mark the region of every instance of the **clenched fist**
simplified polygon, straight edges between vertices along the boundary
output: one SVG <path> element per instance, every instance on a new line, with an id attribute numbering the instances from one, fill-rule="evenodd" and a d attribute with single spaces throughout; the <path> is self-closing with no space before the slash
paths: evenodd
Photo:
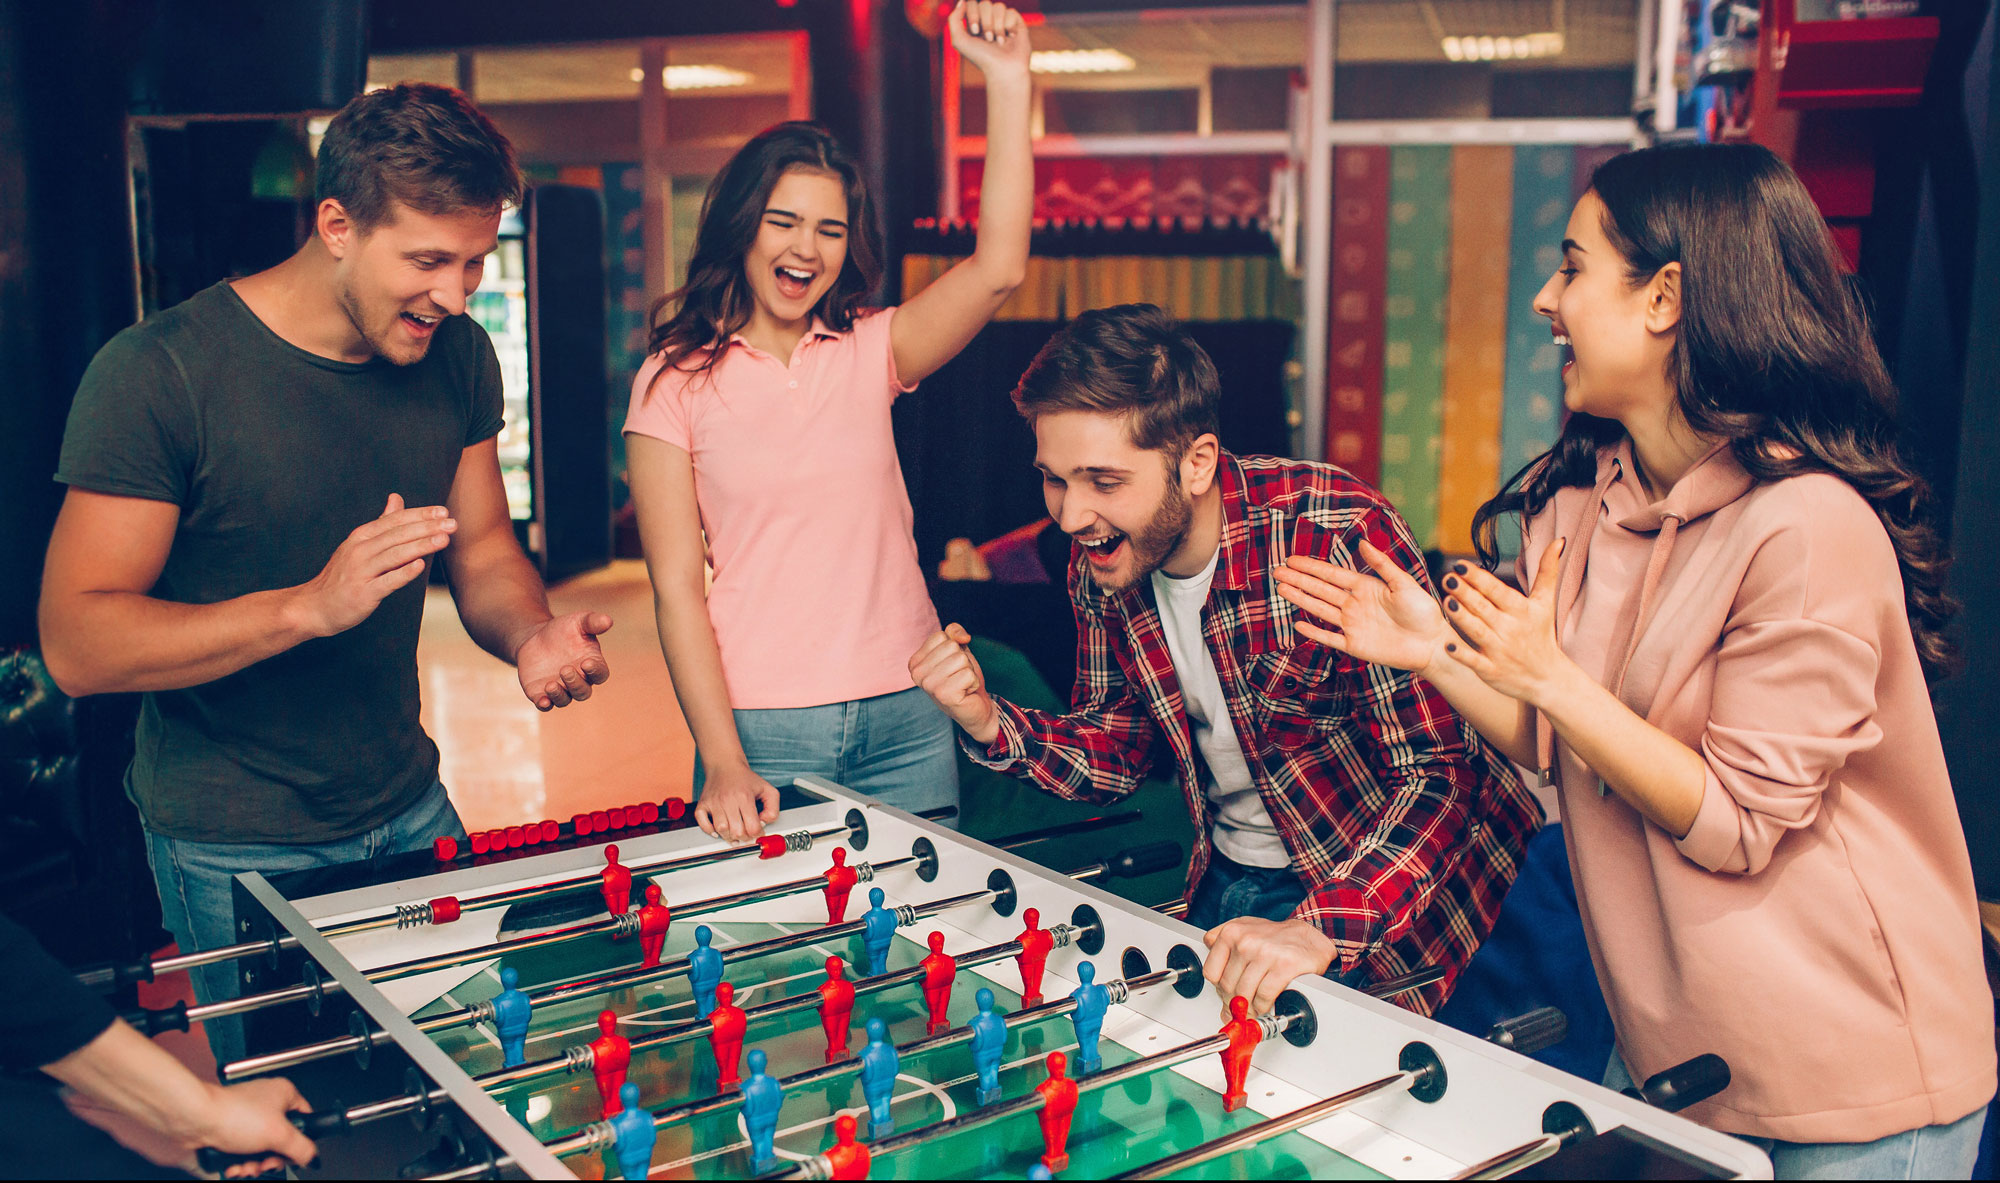
<path id="1" fill-rule="evenodd" d="M 983 745 L 990 745 L 999 733 L 999 715 L 994 701 L 985 688 L 983 672 L 969 649 L 970 635 L 955 622 L 929 638 L 910 659 L 909 667 L 913 680 L 973 739 Z"/>

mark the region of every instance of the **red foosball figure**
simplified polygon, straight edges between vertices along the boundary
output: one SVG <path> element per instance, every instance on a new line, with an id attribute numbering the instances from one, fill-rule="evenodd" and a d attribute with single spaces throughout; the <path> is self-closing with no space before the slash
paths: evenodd
<path id="1" fill-rule="evenodd" d="M 1017 939 L 1022 951 L 1016 957 L 1022 980 L 1022 1007 L 1028 1008 L 1040 1005 L 1043 1001 L 1040 989 L 1046 960 L 1053 947 L 1053 936 L 1040 928 L 1040 915 L 1038 909 L 1030 907 L 1023 912 L 1025 929 Z"/>
<path id="2" fill-rule="evenodd" d="M 870 1152 L 866 1146 L 856 1141 L 857 1124 L 854 1115 L 843 1114 L 836 1118 L 834 1125 L 836 1143 L 823 1153 L 831 1167 L 831 1177 L 835 1180 L 863 1180 L 868 1178 L 870 1163 Z"/>
<path id="3" fill-rule="evenodd" d="M 825 965 L 827 979 L 817 988 L 822 1000 L 819 1010 L 827 1039 L 826 1062 L 830 1064 L 849 1056 L 848 1042 L 850 1033 L 851 1015 L 855 999 L 855 988 L 846 980 L 844 961 L 838 956 L 828 956 Z"/>
<path id="4" fill-rule="evenodd" d="M 956 960 L 943 952 L 944 937 L 941 931 L 932 931 L 927 938 L 930 952 L 920 963 L 924 973 L 922 989 L 928 1016 L 926 1035 L 935 1035 L 949 1027 L 948 1012 L 952 987 L 956 972 Z"/>
<path id="5" fill-rule="evenodd" d="M 747 1026 L 746 1012 L 733 1004 L 733 986 L 726 981 L 718 984 L 716 990 L 716 1006 L 709 1016 L 711 1027 L 710 1040 L 719 1072 L 717 1086 L 719 1090 L 735 1087 L 738 1083 L 741 1050 Z"/>
<path id="6" fill-rule="evenodd" d="M 835 847 L 831 855 L 833 864 L 823 875 L 827 882 L 824 891 L 828 912 L 829 925 L 843 923 L 850 891 L 859 879 L 856 869 L 846 866 L 847 851 L 841 847 Z"/>
<path id="7" fill-rule="evenodd" d="M 1066 1146 L 1073 1114 L 1078 1098 L 1077 1084 L 1065 1076 L 1067 1063 L 1064 1052 L 1051 1052 L 1046 1059 L 1048 1078 L 1035 1087 L 1044 1102 L 1037 1114 L 1045 1144 L 1045 1153 L 1040 1162 L 1050 1171 L 1058 1173 L 1065 1170 L 1069 1163 Z"/>
<path id="8" fill-rule="evenodd" d="M 632 873 L 618 862 L 619 849 L 616 844 L 607 845 L 604 852 L 607 865 L 600 873 L 603 897 L 609 913 L 614 916 L 624 915 L 629 911 L 632 880 Z"/>
<path id="9" fill-rule="evenodd" d="M 639 931 L 642 954 L 642 968 L 659 965 L 662 949 L 671 923 L 671 910 L 662 900 L 660 887 L 656 884 L 648 884 L 645 889 L 645 902 L 639 910 Z"/>
<path id="10" fill-rule="evenodd" d="M 1245 1084 L 1253 1053 L 1263 1034 L 1261 1025 L 1248 1017 L 1249 1001 L 1241 996 L 1231 997 L 1228 1004 L 1231 1017 L 1221 1028 L 1221 1033 L 1228 1037 L 1229 1043 L 1220 1053 L 1225 1077 L 1224 1112 L 1233 1112 L 1244 1105 L 1247 1099 Z"/>
<path id="11" fill-rule="evenodd" d="M 601 1103 L 601 1116 L 606 1120 L 623 1110 L 620 1094 L 630 1060 L 629 1042 L 617 1032 L 618 1017 L 614 1011 L 607 1009 L 600 1012 L 597 1021 L 601 1036 L 589 1044 L 592 1055 L 592 1066 Z"/>

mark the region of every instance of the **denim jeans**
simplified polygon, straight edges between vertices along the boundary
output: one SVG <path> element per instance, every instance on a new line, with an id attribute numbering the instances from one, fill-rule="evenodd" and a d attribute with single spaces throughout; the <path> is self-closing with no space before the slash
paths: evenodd
<path id="1" fill-rule="evenodd" d="M 1984 1107 L 1952 1123 L 1921 1127 L 1868 1142 L 1852 1143 L 1795 1143 L 1755 1137 L 1743 1138 L 1766 1152 L 1772 1160 L 1776 1180 L 1947 1179 L 1971 1179 L 1988 1108 Z M 1621 1056 L 1614 1050 L 1606 1069 L 1603 1086 L 1618 1092 L 1635 1084 Z"/>
<path id="2" fill-rule="evenodd" d="M 1197 885 L 1185 919 L 1188 924 L 1206 931 L 1232 919 L 1249 916 L 1275 921 L 1287 920 L 1306 895 L 1305 883 L 1289 868 L 1254 868 L 1239 864 L 1213 849 L 1205 874 Z"/>
<path id="3" fill-rule="evenodd" d="M 915 689 L 842 703 L 800 708 L 734 710 L 735 726 L 752 771 L 775 786 L 785 787 L 800 775 L 815 775 L 912 813 L 958 803 L 958 764 L 952 724 L 925 691 Z M 705 780 L 705 772 L 698 754 L 693 777 L 697 799 Z M 956 828 L 955 818 L 942 824 Z"/>
<path id="4" fill-rule="evenodd" d="M 147 852 L 161 900 L 164 924 L 183 951 L 203 950 L 238 943 L 231 883 L 236 874 L 257 870 L 267 875 L 349 863 L 429 848 L 437 836 L 450 835 L 464 843 L 468 835 L 441 782 L 435 783 L 412 806 L 380 826 L 349 838 L 318 844 L 229 843 L 185 841 L 147 831 Z M 238 995 L 238 969 L 232 962 L 190 970 L 195 997 L 204 1004 Z M 203 1024 L 218 1065 L 241 1059 L 245 1052 L 241 1019 L 225 1018 Z"/>

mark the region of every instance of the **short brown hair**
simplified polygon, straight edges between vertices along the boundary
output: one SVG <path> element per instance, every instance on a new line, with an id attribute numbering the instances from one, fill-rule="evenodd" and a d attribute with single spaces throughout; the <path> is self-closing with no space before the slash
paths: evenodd
<path id="1" fill-rule="evenodd" d="M 317 154 L 315 201 L 337 200 L 360 230 L 371 229 L 390 217 L 392 202 L 429 214 L 495 210 L 521 201 L 524 186 L 510 142 L 465 94 L 453 88 L 418 82 L 408 82 L 355 97 L 332 118 Z"/>
<path id="2" fill-rule="evenodd" d="M 1200 434 L 1219 433 L 1219 380 L 1210 356 L 1163 310 L 1152 304 L 1130 304 L 1086 311 L 1042 347 L 1011 396 L 1019 412 L 1032 424 L 1043 415 L 1072 410 L 1129 416 L 1130 439 L 1140 449 L 1164 451 L 1177 460 Z"/>

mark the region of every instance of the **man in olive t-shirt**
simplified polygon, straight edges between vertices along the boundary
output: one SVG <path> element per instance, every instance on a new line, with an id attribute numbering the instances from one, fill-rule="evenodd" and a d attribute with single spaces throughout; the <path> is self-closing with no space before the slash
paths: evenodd
<path id="1" fill-rule="evenodd" d="M 400 853 L 464 831 L 438 777 L 439 752 L 421 728 L 415 655 L 428 561 L 442 554 L 460 617 L 476 643 L 517 667 L 524 693 L 543 711 L 585 698 L 609 673 L 595 637 L 612 623 L 598 612 L 552 617 L 540 578 L 515 541 L 496 457 L 502 398 L 497 360 L 484 330 L 462 314 L 496 240 L 502 205 L 520 200 L 520 180 L 506 139 L 456 90 L 412 83 L 356 98 L 333 119 L 318 154 L 316 233 L 291 259 L 257 275 L 219 284 L 115 336 L 87 370 L 71 412 L 57 478 L 70 486 L 50 544 L 41 611 L 43 655 L 68 693 L 145 692 L 128 788 L 142 815 L 167 924 L 185 951 L 234 943 L 230 879 L 242 871 L 276 872 Z M 203 1002 L 235 994 L 235 967 L 221 964 L 194 974 Z M 241 1030 L 232 1022 L 206 1025 L 219 1062 L 241 1056 Z"/>

